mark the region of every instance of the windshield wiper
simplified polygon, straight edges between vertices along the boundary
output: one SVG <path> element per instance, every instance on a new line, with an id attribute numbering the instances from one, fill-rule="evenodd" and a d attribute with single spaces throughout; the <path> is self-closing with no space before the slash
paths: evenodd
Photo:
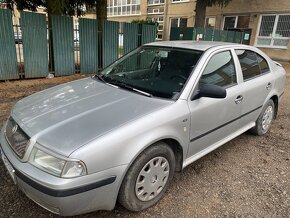
<path id="1" fill-rule="evenodd" d="M 140 90 L 129 85 L 125 83 L 120 81 L 116 81 L 116 85 L 122 88 L 129 90 L 134 91 L 141 94 L 146 96 L 149 97 L 153 97 L 153 95 L 144 91 Z"/>
<path id="2" fill-rule="evenodd" d="M 106 84 L 115 88 L 120 88 L 118 86 L 107 82 L 103 79 L 103 75 L 99 75 L 97 74 L 93 77 L 97 77 L 98 79 Z"/>
<path id="3" fill-rule="evenodd" d="M 103 79 L 103 75 L 96 74 L 94 77 L 98 78 L 100 80 L 105 83 L 108 83 Z"/>

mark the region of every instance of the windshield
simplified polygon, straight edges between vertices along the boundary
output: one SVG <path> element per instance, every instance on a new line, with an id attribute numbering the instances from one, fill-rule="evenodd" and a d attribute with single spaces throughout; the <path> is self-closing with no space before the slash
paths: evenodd
<path id="1" fill-rule="evenodd" d="M 133 91 L 137 91 L 142 94 L 164 98 L 176 99 L 177 98 L 193 69 L 197 63 L 202 53 L 201 51 L 172 48 L 156 47 L 142 47 L 135 50 L 117 61 L 102 72 L 101 75 L 103 81 L 119 87 L 130 89 Z"/>

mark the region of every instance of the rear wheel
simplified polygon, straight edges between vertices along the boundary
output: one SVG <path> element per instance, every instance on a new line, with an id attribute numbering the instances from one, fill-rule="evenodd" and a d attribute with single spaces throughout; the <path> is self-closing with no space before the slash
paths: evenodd
<path id="1" fill-rule="evenodd" d="M 249 131 L 255 135 L 263 135 L 267 133 L 273 120 L 275 112 L 275 106 L 273 100 L 270 99 L 265 105 L 263 108 L 261 113 L 258 118 L 256 122 L 256 126 Z"/>
<path id="2" fill-rule="evenodd" d="M 159 142 L 145 150 L 145 151 L 138 156 L 129 169 L 122 183 L 118 197 L 118 201 L 126 208 L 133 211 L 140 211 L 150 207 L 157 203 L 161 199 L 168 187 L 169 183 L 173 176 L 175 167 L 175 159 L 174 154 L 172 150 L 167 144 L 163 142 Z"/>

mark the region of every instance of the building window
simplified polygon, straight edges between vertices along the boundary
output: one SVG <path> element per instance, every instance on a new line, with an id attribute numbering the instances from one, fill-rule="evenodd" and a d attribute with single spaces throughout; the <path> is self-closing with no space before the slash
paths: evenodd
<path id="1" fill-rule="evenodd" d="M 178 3 L 185 2 L 189 2 L 189 0 L 172 0 L 172 3 Z"/>
<path id="2" fill-rule="evenodd" d="M 250 17 L 251 16 L 245 15 L 247 16 L 242 15 L 244 16 L 225 16 L 224 19 L 224 25 L 223 29 L 226 30 L 235 28 L 244 29 L 249 27 Z"/>
<path id="3" fill-rule="evenodd" d="M 133 15 L 140 15 L 140 0 L 107 0 L 107 12 L 108 16 L 116 16 Z"/>
<path id="4" fill-rule="evenodd" d="M 148 6 L 154 5 L 158 5 L 166 3 L 165 2 L 165 0 L 148 0 L 147 5 L 148 3 Z"/>
<path id="5" fill-rule="evenodd" d="M 183 28 L 187 27 L 187 18 L 171 18 L 170 20 L 170 24 L 171 26 L 169 27 L 179 27 Z"/>
<path id="6" fill-rule="evenodd" d="M 158 25 L 158 31 L 163 31 L 163 25 Z"/>
<path id="7" fill-rule="evenodd" d="M 259 28 L 260 26 L 256 42 L 256 46 L 261 47 L 285 48 L 288 48 L 288 44 L 290 39 L 290 14 L 285 14 L 281 15 L 262 15 L 260 21 Z"/>
<path id="8" fill-rule="evenodd" d="M 158 40 L 162 40 L 162 37 L 163 39 L 162 33 L 158 33 L 157 36 L 156 40 L 157 39 Z"/>
<path id="9" fill-rule="evenodd" d="M 214 17 L 206 17 L 205 22 L 205 27 L 214 28 L 215 26 L 216 18 Z"/>
<path id="10" fill-rule="evenodd" d="M 149 14 L 163 14 L 164 12 L 164 8 L 157 8 L 155 9 L 148 9 L 147 12 Z"/>
<path id="11" fill-rule="evenodd" d="M 163 16 L 158 16 L 160 17 L 148 17 L 148 20 L 155 21 L 153 22 L 163 23 L 164 21 L 164 20 Z"/>

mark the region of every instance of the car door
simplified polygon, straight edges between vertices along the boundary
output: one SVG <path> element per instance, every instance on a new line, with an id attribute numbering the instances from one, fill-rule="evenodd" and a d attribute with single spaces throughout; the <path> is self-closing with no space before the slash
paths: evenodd
<path id="1" fill-rule="evenodd" d="M 219 50 L 212 54 L 202 71 L 198 86 L 205 84 L 214 84 L 225 88 L 227 92 L 226 98 L 220 99 L 208 98 L 204 97 L 193 100 L 189 100 L 188 104 L 190 111 L 191 124 L 190 131 L 190 143 L 187 157 L 193 161 L 197 159 L 215 148 L 216 145 L 224 139 L 240 128 L 238 117 L 241 115 L 241 106 L 238 101 L 239 101 L 240 91 L 238 83 L 239 83 L 240 77 L 236 72 L 236 65 L 233 56 L 233 50 L 228 49 L 226 50 Z M 198 87 L 196 87 L 195 93 L 198 89 Z"/>
<path id="2" fill-rule="evenodd" d="M 273 86 L 274 81 L 273 76 L 270 72 L 270 70 L 267 62 L 262 56 L 251 50 L 239 49 L 235 49 L 235 54 L 237 55 L 239 62 L 237 70 L 241 72 L 243 76 L 243 80 L 240 86 L 242 101 L 241 103 L 242 107 L 242 113 L 240 121 L 241 125 L 254 124 L 260 113 L 262 109 L 263 105 L 269 94 Z"/>

